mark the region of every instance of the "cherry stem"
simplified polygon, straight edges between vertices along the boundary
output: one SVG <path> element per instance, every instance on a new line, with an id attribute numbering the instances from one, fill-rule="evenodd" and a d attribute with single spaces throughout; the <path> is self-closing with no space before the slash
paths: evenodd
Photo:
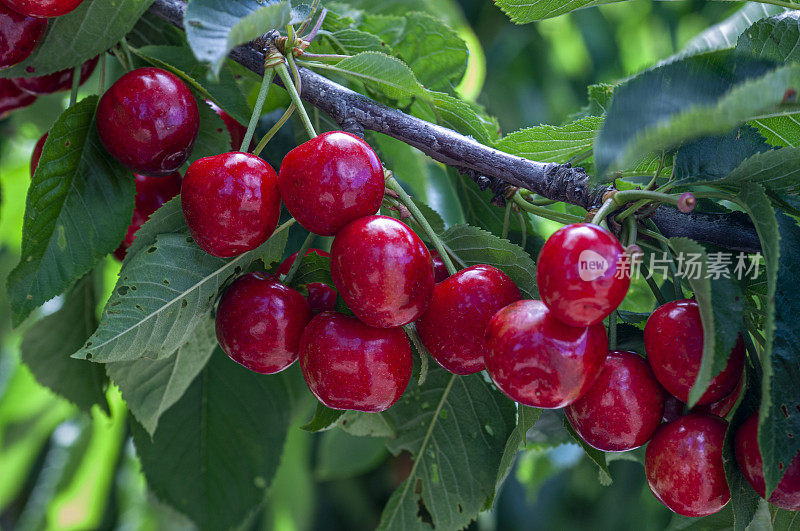
<path id="1" fill-rule="evenodd" d="M 82 68 L 80 64 L 74 68 L 73 73 L 72 85 L 70 97 L 69 106 L 72 107 L 77 101 L 78 91 L 80 84 L 81 70 Z"/>
<path id="2" fill-rule="evenodd" d="M 350 55 L 332 54 L 317 54 L 304 52 L 301 56 L 305 59 L 308 59 L 316 61 L 323 62 L 337 63 L 342 60 L 347 59 L 351 57 Z"/>
<path id="3" fill-rule="evenodd" d="M 504 220 L 501 236 L 504 239 L 508 239 L 508 235 L 510 222 L 511 208 L 513 204 L 511 201 L 508 201 L 506 205 Z"/>
<path id="4" fill-rule="evenodd" d="M 410 323 L 403 326 L 403 328 L 414 346 L 420 359 L 420 370 L 418 384 L 419 386 L 423 385 L 427 377 L 428 369 L 428 352 L 423 344 L 413 323 Z"/>
<path id="5" fill-rule="evenodd" d="M 659 306 L 663 305 L 667 303 L 667 301 L 654 278 L 649 274 L 649 271 L 646 266 L 642 263 L 640 265 L 640 269 L 643 274 L 646 281 L 657 301 Z"/>
<path id="6" fill-rule="evenodd" d="M 127 70 L 132 70 L 134 64 L 131 52 L 125 37 L 122 37 L 120 41 L 120 45 L 126 60 L 127 64 Z"/>
<path id="7" fill-rule="evenodd" d="M 106 67 L 106 63 L 107 53 L 102 53 L 100 59 L 100 70 L 98 86 L 98 94 L 103 94 L 105 90 Z"/>
<path id="8" fill-rule="evenodd" d="M 638 226 L 635 217 L 630 217 L 627 224 L 628 230 L 626 241 L 626 246 L 629 246 L 635 244 L 638 236 Z"/>
<path id="9" fill-rule="evenodd" d="M 515 209 L 520 225 L 520 229 L 522 234 L 521 245 L 523 249 L 526 247 L 527 239 L 527 223 L 525 217 L 519 209 Z"/>
<path id="10" fill-rule="evenodd" d="M 300 266 L 305 255 L 313 243 L 316 237 L 315 233 L 309 232 L 309 233 L 305 240 L 298 251 L 297 255 L 290 269 L 286 274 L 283 280 L 285 284 L 289 285 L 293 279 Z"/>
<path id="11" fill-rule="evenodd" d="M 306 130 L 310 138 L 315 138 L 317 134 L 304 107 L 293 81 L 290 75 L 286 65 L 282 63 L 276 66 L 275 68 L 299 114 Z M 293 62 L 290 54 L 289 60 Z"/>
<path id="12" fill-rule="evenodd" d="M 617 318 L 618 312 L 615 310 L 609 317 L 608 333 L 609 345 L 609 350 L 616 350 L 617 344 Z"/>
<path id="13" fill-rule="evenodd" d="M 540 206 L 531 203 L 524 199 L 520 191 L 518 191 L 513 198 L 515 203 L 522 209 L 530 213 L 546 219 L 560 223 L 567 224 L 578 223 L 583 221 L 583 218 L 570 214 L 559 212 Z"/>
<path id="14" fill-rule="evenodd" d="M 264 136 L 256 147 L 253 153 L 254 155 L 259 156 L 268 143 L 289 119 L 296 108 L 293 103 L 290 105 L 282 116 L 278 121 Z"/>
<path id="15" fill-rule="evenodd" d="M 248 152 L 259 120 L 260 119 L 263 107 L 275 74 L 274 69 L 268 68 L 265 72 L 259 92 L 247 130 L 240 148 L 240 152 Z"/>
<path id="16" fill-rule="evenodd" d="M 388 170 L 384 170 L 387 174 L 386 183 L 386 187 L 393 191 L 397 194 L 400 201 L 409 211 L 431 240 L 442 259 L 450 275 L 456 274 L 457 270 L 454 265 L 438 234 L 433 229 L 427 220 L 408 194 L 405 191 Z"/>
<path id="17" fill-rule="evenodd" d="M 605 201 L 601 207 L 593 217 L 592 222 L 594 224 L 600 225 L 611 212 L 618 206 L 615 202 L 613 198 L 610 198 Z"/>
<path id="18" fill-rule="evenodd" d="M 671 250 L 670 244 L 668 239 L 662 237 L 662 239 L 658 239 L 661 249 L 665 255 L 669 255 L 670 259 L 669 263 L 670 275 L 672 279 L 674 293 L 677 299 L 684 299 L 682 283 L 675 265 L 675 260 Z M 644 222 L 647 227 L 654 233 L 658 233 L 658 229 L 654 222 L 650 219 L 646 219 Z"/>

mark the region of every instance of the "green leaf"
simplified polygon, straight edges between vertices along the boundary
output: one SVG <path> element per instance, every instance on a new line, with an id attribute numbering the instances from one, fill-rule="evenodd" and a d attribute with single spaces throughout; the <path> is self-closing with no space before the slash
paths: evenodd
<path id="1" fill-rule="evenodd" d="M 689 395 L 688 407 L 693 407 L 706 391 L 711 380 L 725 369 L 743 323 L 743 296 L 740 286 L 731 278 L 715 275 L 711 263 L 721 264 L 724 253 L 707 253 L 703 246 L 687 238 L 670 238 L 670 245 L 676 254 L 684 257 L 681 275 L 689 282 L 698 303 L 703 329 L 703 354 L 700 369 Z M 688 264 L 693 260 L 698 266 L 694 268 Z"/>
<path id="2" fill-rule="evenodd" d="M 350 55 L 355 55 L 359 53 L 369 51 L 385 53 L 391 55 L 393 54 L 392 48 L 379 37 L 368 32 L 349 28 L 345 28 L 327 33 L 320 33 L 318 39 L 314 41 L 308 51 L 314 53 L 330 53 Z M 326 23 L 329 21 L 326 16 Z"/>
<path id="3" fill-rule="evenodd" d="M 354 411 L 346 411 L 338 420 L 337 425 L 340 429 L 352 435 L 362 437 L 397 438 L 397 432 L 389 417 L 384 413 L 370 413 Z"/>
<path id="4" fill-rule="evenodd" d="M 197 325 L 190 339 L 172 355 L 164 359 L 155 360 L 143 358 L 134 361 L 110 363 L 106 364 L 106 372 L 119 388 L 131 412 L 144 429 L 153 437 L 161 415 L 180 399 L 199 373 L 203 370 L 217 345 L 217 341 L 213 321 L 207 318 Z M 93 366 L 102 368 L 101 364 Z"/>
<path id="5" fill-rule="evenodd" d="M 623 0 L 496 0 L 495 4 L 506 13 L 515 24 L 526 24 L 539 20 L 558 16 L 576 10 L 584 8 L 592 7 L 604 4 L 617 2 Z"/>
<path id="6" fill-rule="evenodd" d="M 448 229 L 442 236 L 443 243 L 457 255 L 460 260 L 467 266 L 482 264 L 492 265 L 504 271 L 515 283 L 525 298 L 537 298 L 538 294 L 535 277 L 536 266 L 530 256 L 520 247 L 483 230 L 467 225 L 456 225 Z"/>
<path id="7" fill-rule="evenodd" d="M 265 377 L 238 366 L 218 349 L 206 367 L 176 404 L 165 412 L 153 438 L 137 423 L 132 423 L 132 431 L 136 447 L 149 488 L 162 500 L 188 516 L 200 527 L 206 529 L 227 529 L 241 524 L 262 504 L 280 461 L 290 419 L 287 387 L 282 376 Z"/>
<path id="8" fill-rule="evenodd" d="M 440 92 L 427 91 L 427 101 L 432 118 L 428 118 L 421 114 L 417 115 L 418 105 L 414 105 L 413 114 L 457 131 L 464 135 L 469 136 L 482 143 L 490 145 L 499 137 L 499 127 L 497 121 L 486 114 L 485 110 L 477 105 Z"/>
<path id="9" fill-rule="evenodd" d="M 521 446 L 526 446 L 527 442 L 527 432 L 536 424 L 542 413 L 541 409 L 529 407 L 521 404 L 517 404 L 517 424 L 507 439 L 498 470 L 497 485 L 503 484 L 502 483 L 510 471 L 516 456 Z"/>
<path id="10" fill-rule="evenodd" d="M 190 164 L 199 159 L 224 153 L 231 150 L 231 140 L 230 135 L 224 123 L 217 113 L 202 99 L 197 99 L 197 103 L 199 112 L 199 129 L 198 136 L 191 154 L 186 164 Z"/>
<path id="11" fill-rule="evenodd" d="M 778 146 L 800 147 L 800 113 L 786 113 L 785 115 L 753 120 L 751 123 L 767 141 L 770 145 Z"/>
<path id="12" fill-rule="evenodd" d="M 773 531 L 800 531 L 800 512 L 796 511 L 789 511 L 770 506 L 771 521 Z"/>
<path id="13" fill-rule="evenodd" d="M 746 183 L 757 183 L 772 191 L 793 194 L 800 193 L 800 148 L 783 148 L 756 154 L 748 158 L 723 179 L 713 183 L 717 185 L 732 188 L 738 188 Z"/>
<path id="14" fill-rule="evenodd" d="M 777 15 L 757 21 L 741 34 L 736 46 L 738 50 L 766 59 L 778 62 L 800 61 L 800 11 L 787 11 Z"/>
<path id="15" fill-rule="evenodd" d="M 180 196 L 177 196 L 163 205 L 153 214 L 149 218 L 141 228 L 136 232 L 136 236 L 128 250 L 123 265 L 126 264 L 143 249 L 151 246 L 155 243 L 157 236 L 161 234 L 182 232 L 186 230 L 186 225 L 183 215 Z"/>
<path id="16" fill-rule="evenodd" d="M 739 36 L 756 21 L 772 15 L 786 11 L 784 7 L 752 2 L 747 2 L 738 10 L 726 19 L 719 23 L 711 26 L 687 42 L 679 56 L 685 56 L 734 47 Z"/>
<path id="17" fill-rule="evenodd" d="M 117 247 L 125 234 L 133 213 L 134 183 L 132 173 L 113 159 L 101 145 L 94 123 L 94 116 L 98 98 L 92 96 L 66 110 L 54 124 L 46 141 L 40 162 L 28 192 L 23 223 L 23 239 L 20 263 L 9 275 L 7 283 L 13 311 L 13 323 L 18 325 L 37 307 L 66 290 L 74 281 L 87 273 L 106 255 Z"/>
<path id="18" fill-rule="evenodd" d="M 302 426 L 301 429 L 311 432 L 318 432 L 328 430 L 336 425 L 336 423 L 340 417 L 344 414 L 344 411 L 331 409 L 321 403 L 317 403 L 317 404 L 314 416 L 311 421 Z"/>
<path id="19" fill-rule="evenodd" d="M 754 129 L 748 126 L 744 126 L 722 136 L 705 137 L 682 146 L 678 151 L 675 164 L 675 178 L 687 183 L 716 181 L 725 177 L 746 159 L 751 156 L 771 149 L 765 142 L 763 137 Z"/>
<path id="20" fill-rule="evenodd" d="M 210 63 L 213 72 L 217 74 L 229 52 L 235 47 L 251 41 L 273 29 L 282 29 L 292 21 L 291 3 L 287 1 L 274 1 L 242 0 L 221 2 L 217 0 L 193 0 L 188 4 L 184 17 L 184 25 L 189 43 L 198 61 Z"/>
<path id="21" fill-rule="evenodd" d="M 414 465 L 409 476 L 392 495 L 382 514 L 379 529 L 427 529 L 426 520 L 439 529 L 459 529 L 467 526 L 483 508 L 488 498 L 492 497 L 506 441 L 515 427 L 515 408 L 513 403 L 491 387 L 480 375 L 458 377 L 438 368 L 432 368 L 424 385 L 407 390 L 402 399 L 385 413 L 397 427 L 398 437 L 386 444 L 395 455 L 406 449 L 414 455 Z"/>
<path id="22" fill-rule="evenodd" d="M 291 283 L 292 288 L 313 283 L 322 283 L 335 288 L 330 271 L 330 258 L 321 256 L 315 253 L 311 253 L 303 258 Z"/>
<path id="23" fill-rule="evenodd" d="M 621 168 L 645 153 L 673 148 L 685 141 L 700 137 L 726 133 L 741 123 L 770 116 L 778 116 L 797 111 L 793 106 L 781 105 L 787 88 L 800 86 L 800 65 L 792 64 L 776 67 L 770 63 L 737 55 L 731 49 L 691 57 L 649 70 L 635 77 L 617 88 L 604 125 L 595 142 L 594 155 L 600 176 Z"/>
<path id="24" fill-rule="evenodd" d="M 81 346 L 98 325 L 95 313 L 96 300 L 92 276 L 88 275 L 78 282 L 74 288 L 66 295 L 62 307 L 58 310 L 34 323 L 25 333 L 21 347 L 22 359 L 39 383 L 88 412 L 96 404 L 108 411 L 105 393 L 107 379 L 101 366 L 82 360 L 71 359 L 70 355 Z"/>
<path id="25" fill-rule="evenodd" d="M 212 309 L 219 290 L 229 278 L 246 270 L 258 258 L 270 263 L 281 258 L 287 240 L 288 228 L 284 223 L 261 247 L 231 259 L 218 258 L 205 253 L 192 241 L 187 232 L 163 234 L 156 237 L 154 243 L 138 252 L 124 263 L 114 290 L 104 310 L 99 328 L 82 349 L 72 356 L 102 363 L 134 360 L 144 357 L 155 359 L 167 357 L 188 341 L 197 325 Z"/>
<path id="26" fill-rule="evenodd" d="M 560 126 L 542 125 L 514 132 L 504 137 L 496 144 L 497 148 L 508 153 L 536 161 L 547 162 L 565 163 L 575 156 L 592 148 L 595 137 L 602 127 L 603 118 L 598 116 L 591 116 Z"/>
<path id="27" fill-rule="evenodd" d="M 142 47 L 152 45 L 175 46 L 183 46 L 187 44 L 185 33 L 165 20 L 154 14 L 146 11 L 126 36 L 127 43 L 133 47 Z"/>
<path id="28" fill-rule="evenodd" d="M 9 69 L 0 71 L 0 77 L 34 77 L 77 66 L 109 49 L 124 37 L 154 0 L 84 0 L 75 10 L 66 15 L 50 19 L 47 34 L 28 59 Z"/>
<path id="29" fill-rule="evenodd" d="M 587 444 L 575 431 L 565 416 L 563 422 L 565 429 L 576 443 L 583 449 L 585 454 L 598 468 L 599 480 L 602 485 L 606 486 L 610 486 L 613 481 L 610 472 L 605 453 Z"/>
<path id="30" fill-rule="evenodd" d="M 373 470 L 385 460 L 388 453 L 383 440 L 369 437 L 356 437 L 336 428 L 322 434 L 317 451 L 317 463 L 315 472 L 318 479 L 322 481 L 345 479 L 357 476 Z"/>

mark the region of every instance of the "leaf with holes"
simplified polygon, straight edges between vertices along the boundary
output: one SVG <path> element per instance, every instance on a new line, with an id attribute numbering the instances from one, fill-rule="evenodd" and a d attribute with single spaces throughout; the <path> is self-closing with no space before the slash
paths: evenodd
<path id="1" fill-rule="evenodd" d="M 165 412 L 153 437 L 138 423 L 132 423 L 132 431 L 135 445 L 148 486 L 157 497 L 188 516 L 202 529 L 229 529 L 243 523 L 262 504 L 280 462 L 290 418 L 289 390 L 282 374 L 266 378 L 234 363 L 220 350 L 216 350 L 208 365 L 194 381 L 181 399 Z"/>
<path id="2" fill-rule="evenodd" d="M 262 259 L 268 264 L 281 258 L 287 240 L 288 228 L 284 223 L 262 247 L 230 259 L 217 258 L 202 251 L 185 232 L 160 234 L 149 247 L 143 248 L 124 263 L 119 279 L 104 310 L 99 328 L 82 349 L 72 356 L 102 363 L 136 360 L 143 357 L 159 359 L 169 356 L 190 339 L 197 324 L 211 311 L 220 289 L 230 277 L 244 271 L 257 259 Z"/>
<path id="3" fill-rule="evenodd" d="M 113 159 L 101 145 L 93 122 L 98 98 L 92 96 L 69 108 L 61 115 L 51 129 L 27 197 L 22 233 L 22 249 L 20 263 L 9 275 L 7 282 L 15 326 L 21 323 L 33 309 L 65 291 L 74 281 L 87 273 L 105 256 L 117 247 L 125 234 L 133 213 L 134 181 L 131 172 Z"/>
<path id="4" fill-rule="evenodd" d="M 382 514 L 379 529 L 426 529 L 426 522 L 437 529 L 459 529 L 467 526 L 493 496 L 502 456 L 509 437 L 515 428 L 515 408 L 513 403 L 494 389 L 479 375 L 461 377 L 453 375 L 438 367 L 431 370 L 424 385 L 408 389 L 401 400 L 385 413 L 397 428 L 398 437 L 386 443 L 394 455 L 406 450 L 413 455 L 414 464 L 409 476 L 392 495 Z"/>

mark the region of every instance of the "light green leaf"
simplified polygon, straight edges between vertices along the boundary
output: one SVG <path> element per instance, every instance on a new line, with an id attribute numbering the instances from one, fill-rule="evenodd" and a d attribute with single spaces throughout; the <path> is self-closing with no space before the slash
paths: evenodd
<path id="1" fill-rule="evenodd" d="M 753 120 L 750 124 L 758 129 L 759 133 L 766 139 L 768 143 L 774 146 L 800 147 L 800 113 L 787 113 L 784 115 Z"/>
<path id="2" fill-rule="evenodd" d="M 685 56 L 734 47 L 740 35 L 756 21 L 787 10 L 783 7 L 752 2 L 747 2 L 738 10 L 726 19 L 719 23 L 711 26 L 693 38 L 685 45 L 683 50 L 678 56 Z"/>
<path id="3" fill-rule="evenodd" d="M 497 148 L 508 153 L 533 160 L 544 162 L 566 163 L 571 158 L 591 148 L 595 137 L 602 127 L 603 118 L 598 116 L 591 116 L 560 126 L 542 125 L 514 132 L 504 137 L 496 144 Z"/>
<path id="4" fill-rule="evenodd" d="M 782 62 L 796 61 L 800 60 L 800 11 L 789 11 L 757 21 L 743 32 L 738 41 L 736 46 L 738 50 L 766 59 Z"/>
<path id="5" fill-rule="evenodd" d="M 390 46 L 377 36 L 367 32 L 349 28 L 345 28 L 337 31 L 320 33 L 318 39 L 312 43 L 309 51 L 315 53 L 332 53 L 349 55 L 353 55 L 367 51 L 380 52 L 392 55 L 393 52 Z"/>
<path id="6" fill-rule="evenodd" d="M 394 438 L 397 437 L 397 432 L 389 417 L 384 413 L 370 413 L 354 411 L 347 411 L 337 420 L 337 426 L 342 430 L 352 435 L 360 437 Z"/>
<path id="7" fill-rule="evenodd" d="M 526 24 L 539 20 L 558 16 L 579 9 L 591 7 L 609 3 L 617 2 L 623 0 L 496 0 L 495 4 L 507 14 L 515 24 Z"/>

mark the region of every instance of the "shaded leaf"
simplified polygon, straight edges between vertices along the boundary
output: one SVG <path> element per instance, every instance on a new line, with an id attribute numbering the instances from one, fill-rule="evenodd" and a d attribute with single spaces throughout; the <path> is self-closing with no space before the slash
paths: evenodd
<path id="1" fill-rule="evenodd" d="M 748 2 L 725 20 L 706 29 L 687 42 L 679 56 L 688 55 L 695 55 L 700 53 L 734 47 L 740 35 L 757 20 L 786 11 L 784 7 L 752 2 Z"/>
<path id="2" fill-rule="evenodd" d="M 396 430 L 389 417 L 384 413 L 371 413 L 352 411 L 346 411 L 338 420 L 337 425 L 340 429 L 352 435 L 362 437 L 395 438 L 397 434 Z"/>
<path id="3" fill-rule="evenodd" d="M 705 137 L 682 146 L 678 151 L 675 164 L 675 178 L 688 183 L 715 181 L 725 177 L 746 159 L 751 156 L 771 149 L 765 142 L 763 137 L 754 129 L 748 126 L 744 126 L 725 135 L 710 137 Z"/>
<path id="4" fill-rule="evenodd" d="M 301 429 L 311 432 L 325 431 L 335 426 L 337 421 L 344 413 L 344 411 L 331 409 L 321 403 L 317 403 L 316 409 L 313 418 L 307 423 L 301 426 Z"/>
<path id="5" fill-rule="evenodd" d="M 317 451 L 317 463 L 315 472 L 318 479 L 323 481 L 349 478 L 363 474 L 372 470 L 382 463 L 388 455 L 384 442 L 380 439 L 368 437 L 356 437 L 336 428 L 322 434 Z"/>
<path id="6" fill-rule="evenodd" d="M 497 484 L 500 485 L 510 471 L 520 447 L 527 445 L 527 433 L 536 424 L 542 413 L 541 409 L 529 407 L 521 404 L 517 404 L 517 422 L 516 426 L 507 439 L 499 467 L 498 473 Z"/>

